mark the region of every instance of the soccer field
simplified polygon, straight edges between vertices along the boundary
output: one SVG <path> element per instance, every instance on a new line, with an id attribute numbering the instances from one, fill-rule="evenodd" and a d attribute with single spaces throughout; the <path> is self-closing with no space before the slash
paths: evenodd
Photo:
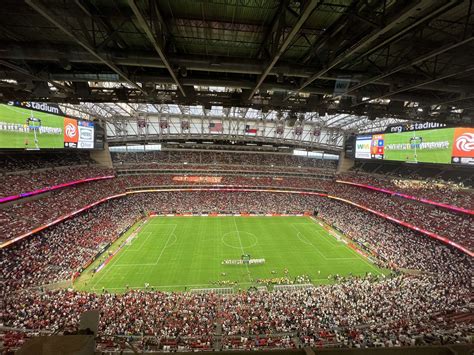
<path id="1" fill-rule="evenodd" d="M 292 280 L 299 276 L 307 275 L 314 284 L 331 282 L 327 276 L 338 274 L 345 276 L 351 275 L 380 274 L 385 273 L 327 231 L 322 224 L 308 217 L 151 217 L 136 232 L 132 241 L 126 244 L 111 260 L 106 266 L 96 273 L 89 269 L 76 281 L 75 287 L 82 290 L 118 292 L 125 291 L 127 286 L 131 289 L 143 289 L 146 282 L 155 289 L 170 291 L 181 291 L 199 288 L 234 287 L 235 290 L 264 285 L 258 279 L 285 278 Z M 249 254 L 251 259 L 265 259 L 265 263 L 260 265 L 245 264 L 231 265 L 222 264 L 224 260 L 240 260 L 244 254 Z M 97 263 L 92 265 L 90 269 L 97 267 Z"/>

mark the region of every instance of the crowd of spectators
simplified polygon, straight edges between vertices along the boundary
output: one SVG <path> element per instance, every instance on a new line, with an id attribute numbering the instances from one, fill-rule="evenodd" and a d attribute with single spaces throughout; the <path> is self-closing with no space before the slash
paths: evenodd
<path id="1" fill-rule="evenodd" d="M 387 176 L 372 174 L 363 174 L 350 172 L 338 175 L 337 178 L 341 180 L 374 186 L 375 187 L 382 188 L 409 195 L 455 206 L 472 209 L 474 205 L 474 194 L 461 183 L 456 183 L 439 179 L 429 178 L 421 180 L 419 179 L 409 179 L 391 176 Z"/>
<path id="2" fill-rule="evenodd" d="M 474 242 L 472 238 L 474 234 L 474 216 L 468 214 L 455 212 L 447 209 L 439 208 L 429 204 L 421 203 L 415 201 L 360 187 L 343 184 L 335 184 L 333 194 L 337 196 L 381 212 L 405 222 L 447 238 L 460 244 L 470 249 L 474 248 Z"/>
<path id="3" fill-rule="evenodd" d="M 133 336 L 133 342 L 147 350 L 210 350 L 214 345 L 212 336 L 222 336 L 221 349 L 254 349 L 289 348 L 301 345 L 355 347 L 392 346 L 468 342 L 473 332 L 472 323 L 456 321 L 453 315 L 471 312 L 472 259 L 458 250 L 348 204 L 318 196 L 277 193 L 200 191 L 133 194 L 106 202 L 62 222 L 0 251 L 0 266 L 3 271 L 0 294 L 4 302 L 1 314 L 2 325 L 20 329 L 56 331 L 74 330 L 83 311 L 100 308 L 100 346 L 115 348 L 115 336 Z M 395 271 L 395 276 L 379 279 L 371 277 L 352 278 L 336 284 L 305 289 L 268 292 L 244 292 L 230 295 L 170 293 L 150 291 L 129 291 L 123 294 L 93 294 L 71 290 L 43 291 L 44 285 L 69 280 L 73 274 L 147 211 L 208 213 L 224 211 L 230 212 L 298 213 L 318 210 L 320 218 L 339 229 L 379 264 Z M 310 177 L 272 175 L 273 169 L 334 169 L 333 162 L 273 154 L 264 155 L 246 154 L 151 152 L 113 156 L 116 166 L 189 168 L 189 174 L 123 175 L 110 180 L 87 183 L 45 194 L 38 199 L 0 209 L 0 234 L 3 240 L 17 236 L 95 201 L 137 187 L 188 185 L 231 185 L 307 189 L 324 191 L 371 208 L 454 240 L 469 248 L 473 248 L 474 220 L 471 216 L 365 189 Z M 472 194 L 456 185 L 432 181 L 421 183 L 398 179 L 351 174 L 338 177 L 463 207 L 472 207 Z M 57 169 L 2 177 L 10 185 L 1 189 L 0 195 L 20 192 L 112 171 L 88 166 Z M 197 168 L 211 170 L 216 166 L 251 171 L 265 169 L 269 174 L 224 175 L 192 174 Z M 10 332 L 6 340 L 14 345 L 24 341 L 24 337 Z M 9 170 L 29 170 L 37 166 L 8 163 Z"/>
<path id="4" fill-rule="evenodd" d="M 93 165 L 89 166 L 80 166 L 56 168 L 37 170 L 21 173 L 8 173 L 5 175 L 0 175 L 0 197 L 10 196 L 45 188 L 83 179 L 105 176 L 113 176 L 115 173 L 113 169 L 104 168 L 98 165 Z"/>
<path id="5" fill-rule="evenodd" d="M 252 165 L 205 165 L 182 163 L 176 164 L 137 163 L 139 164 L 119 165 L 114 166 L 118 174 L 142 173 L 155 172 L 153 173 L 168 172 L 177 172 L 181 173 L 185 172 L 202 173 L 210 172 L 217 173 L 226 173 L 238 171 L 245 173 L 270 173 L 284 175 L 284 174 L 313 175 L 333 178 L 335 173 L 334 169 L 323 169 L 300 166 L 288 165 L 275 166 Z"/>
<path id="6" fill-rule="evenodd" d="M 51 222 L 60 217 L 66 215 L 101 199 L 124 191 L 125 189 L 121 182 L 114 179 L 100 180 L 77 185 L 43 194 L 37 199 L 33 199 L 27 202 L 20 202 L 4 208 L 0 209 L 0 240 L 7 240 L 24 234 L 36 228 Z"/>
<path id="7" fill-rule="evenodd" d="M 360 161 L 355 160 L 355 164 L 351 170 L 352 172 L 372 175 L 375 174 L 397 179 L 406 180 L 437 181 L 463 187 L 474 187 L 474 177 L 471 170 L 468 166 L 461 167 L 457 166 L 452 166 L 448 168 L 444 165 L 407 164 L 398 162 Z"/>
<path id="8" fill-rule="evenodd" d="M 74 151 L 61 150 L 63 151 L 51 152 L 36 151 L 34 152 L 16 153 L 1 152 L 0 157 L 0 165 L 2 169 L 1 173 L 24 171 L 30 171 L 38 169 L 53 168 L 63 166 L 86 165 L 95 163 L 91 160 L 89 152 L 72 150 Z"/>
<path id="9" fill-rule="evenodd" d="M 86 310 L 99 309 L 101 314 L 99 333 L 104 340 L 111 336 L 136 336 L 142 347 L 166 349 L 210 349 L 212 341 L 209 336 L 218 334 L 223 337 L 222 346 L 229 349 L 246 348 L 292 347 L 299 345 L 358 347 L 389 346 L 461 342 L 467 342 L 472 332 L 472 324 L 453 321 L 450 315 L 469 312 L 472 259 L 457 250 L 349 205 L 322 197 L 250 192 L 164 192 L 132 195 L 107 202 L 0 251 L 0 266 L 4 272 L 0 294 L 5 303 L 2 312 L 3 325 L 20 329 L 60 331 L 75 330 L 80 314 Z M 145 211 L 189 211 L 194 211 L 257 211 L 261 212 L 318 210 L 322 219 L 334 225 L 377 259 L 381 266 L 390 267 L 396 272 L 395 276 L 379 279 L 372 277 L 352 278 L 338 284 L 319 286 L 310 289 L 267 292 L 244 292 L 232 295 L 169 293 L 151 291 L 130 291 L 123 294 L 93 294 L 69 290 L 43 291 L 39 288 L 31 288 L 70 278 L 71 274 L 138 218 Z M 401 274 L 401 269 L 411 269 L 422 273 Z"/>
<path id="10" fill-rule="evenodd" d="M 124 180 L 127 188 L 153 187 L 174 186 L 232 186 L 245 187 L 294 188 L 304 190 L 326 191 L 333 185 L 333 181 L 320 179 L 310 176 L 285 176 L 259 175 L 224 175 L 194 174 L 190 173 L 185 175 L 167 174 L 133 175 L 122 176 L 118 179 Z"/>
<path id="11" fill-rule="evenodd" d="M 153 152 L 125 153 L 111 153 L 115 168 L 131 167 L 152 168 L 165 168 L 174 169 L 185 166 L 188 168 L 234 166 L 238 166 L 247 169 L 258 168 L 271 169 L 269 168 L 290 169 L 303 169 L 303 168 L 332 170 L 334 172 L 337 165 L 337 161 L 311 158 L 280 153 L 247 153 L 237 152 L 195 151 L 151 151 Z"/>
<path id="12" fill-rule="evenodd" d="M 19 289 L 42 285 L 70 279 L 72 273 L 82 266 L 106 245 L 116 239 L 119 234 L 130 226 L 140 214 L 140 206 L 136 205 L 133 200 L 118 199 L 109 201 L 88 210 L 39 233 L 23 240 L 10 247 L 5 248 L 0 251 L 0 264 L 6 280 L 3 287 L 6 292 L 12 292 Z"/>
<path id="13" fill-rule="evenodd" d="M 51 192 L 31 201 L 16 204 L 0 210 L 0 232 L 3 240 L 12 238 L 24 234 L 37 227 L 48 223 L 65 214 L 72 212 L 100 199 L 129 190 L 151 187 L 178 186 L 229 186 L 275 188 L 280 189 L 285 188 L 317 191 L 334 195 L 376 210 L 418 227 L 455 241 L 468 248 L 472 248 L 472 239 L 468 237 L 474 234 L 473 216 L 444 209 L 360 187 L 337 183 L 328 179 L 302 175 L 288 176 L 265 174 L 226 175 L 220 174 L 170 174 L 124 175 L 108 180 L 90 182 Z M 238 211 L 259 209 L 250 199 L 248 206 L 236 200 L 232 203 Z M 219 200 L 208 204 L 204 203 L 199 206 L 215 211 L 223 208 Z M 168 203 L 169 210 L 176 209 L 172 201 Z M 187 208 L 193 211 L 193 203 L 188 203 Z M 470 200 L 472 192 L 466 192 Z M 67 173 L 74 170 L 66 168 Z M 104 174 L 111 171 L 103 169 Z M 361 177 L 356 181 L 361 182 Z"/>

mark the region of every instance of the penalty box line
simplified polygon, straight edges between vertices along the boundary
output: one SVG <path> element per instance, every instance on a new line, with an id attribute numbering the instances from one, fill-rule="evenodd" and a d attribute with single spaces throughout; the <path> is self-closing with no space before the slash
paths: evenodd
<path id="1" fill-rule="evenodd" d="M 373 264 L 369 262 L 365 256 L 361 255 L 358 253 L 353 249 L 347 246 L 346 246 L 355 256 L 354 260 L 359 259 L 360 259 L 364 262 L 379 275 L 383 275 L 383 273 L 376 268 Z M 312 217 L 310 217 L 310 219 L 315 225 L 319 225 L 318 220 Z M 349 239 L 352 243 L 352 240 L 344 235 L 343 233 L 343 237 Z"/>
<path id="2" fill-rule="evenodd" d="M 112 267 L 133 266 L 155 266 L 157 265 L 169 243 L 170 239 L 176 233 L 174 233 L 177 227 L 177 224 L 169 224 L 169 226 L 173 226 L 173 228 L 170 233 L 169 233 L 165 244 L 161 250 L 160 254 L 154 263 L 146 263 L 140 264 L 142 263 L 130 264 L 117 264 L 117 263 L 119 259 L 117 259 L 116 263 L 110 266 Z M 122 251 L 140 251 L 143 247 L 145 243 L 145 241 L 140 248 L 136 250 L 131 250 L 125 249 Z M 148 234 L 147 239 L 153 233 L 148 231 L 149 235 Z"/>
<path id="3" fill-rule="evenodd" d="M 326 260 L 357 260 L 361 257 L 359 255 L 350 258 L 344 257 L 327 257 L 324 253 L 320 251 L 318 247 L 314 245 L 311 241 L 307 240 L 303 240 L 300 236 L 302 236 L 306 238 L 303 232 L 302 232 L 296 227 L 292 223 L 292 227 L 297 231 L 297 236 L 302 242 L 311 246 Z M 322 231 L 318 229 L 311 229 L 311 232 L 316 234 L 316 236 L 330 247 L 340 249 L 347 247 L 341 243 L 342 244 L 335 244 L 328 241 L 326 235 L 324 235 Z M 309 223 L 305 225 L 310 225 L 315 226 L 317 223 Z M 297 224 L 302 224 L 301 222 Z"/>

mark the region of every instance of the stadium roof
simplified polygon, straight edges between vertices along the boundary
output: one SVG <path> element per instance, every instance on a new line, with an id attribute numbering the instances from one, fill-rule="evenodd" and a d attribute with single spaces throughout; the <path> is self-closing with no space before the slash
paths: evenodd
<path id="1" fill-rule="evenodd" d="M 0 18 L 0 101 L 19 100 L 62 102 L 71 109 L 112 120 L 117 116 L 134 116 L 141 112 L 186 114 L 190 113 L 227 112 L 261 119 L 289 113 L 303 113 L 329 127 L 351 130 L 373 130 L 401 120 L 425 120 L 471 124 L 474 113 L 473 16 L 472 1 L 452 0 L 301 0 L 169 0 L 155 1 L 133 0 L 80 0 L 70 1 L 48 0 L 3 0 Z"/>

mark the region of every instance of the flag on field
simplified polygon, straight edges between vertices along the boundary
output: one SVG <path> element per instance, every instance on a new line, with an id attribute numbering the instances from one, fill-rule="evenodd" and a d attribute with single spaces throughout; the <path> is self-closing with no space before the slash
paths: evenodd
<path id="1" fill-rule="evenodd" d="M 212 122 L 209 124 L 209 128 L 210 132 L 214 132 L 221 133 L 223 131 L 223 127 L 222 122 Z"/>
<path id="2" fill-rule="evenodd" d="M 246 125 L 245 128 L 245 133 L 249 135 L 256 135 L 258 131 L 258 129 L 249 125 Z"/>

